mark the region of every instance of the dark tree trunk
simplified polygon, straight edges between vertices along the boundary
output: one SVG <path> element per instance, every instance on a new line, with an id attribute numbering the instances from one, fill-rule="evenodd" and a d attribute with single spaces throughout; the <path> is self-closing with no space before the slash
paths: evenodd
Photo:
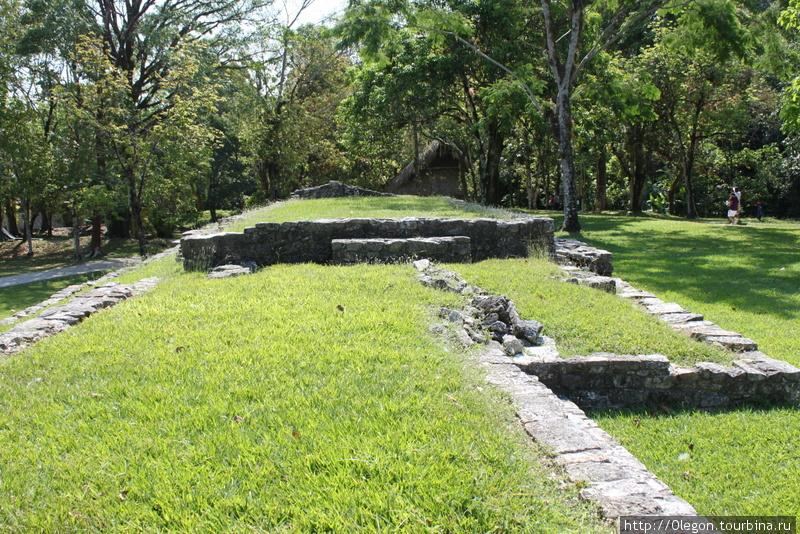
<path id="1" fill-rule="evenodd" d="M 24 230 L 24 239 L 27 243 L 28 250 L 27 255 L 29 257 L 34 255 L 32 244 L 32 226 L 30 206 L 28 199 L 22 199 L 22 206 Z"/>
<path id="2" fill-rule="evenodd" d="M 17 214 L 15 205 L 11 200 L 6 201 L 4 206 L 7 220 L 8 228 L 9 233 L 15 236 L 20 236 L 20 231 L 17 222 Z"/>
<path id="3" fill-rule="evenodd" d="M 104 219 L 103 215 L 95 214 L 92 218 L 91 238 L 88 257 L 98 257 L 105 254 L 102 248 L 102 226 Z"/>
<path id="4" fill-rule="evenodd" d="M 598 211 L 602 211 L 606 209 L 607 205 L 607 197 L 606 193 L 607 189 L 607 153 L 604 146 L 600 151 L 597 161 L 597 175 L 594 208 Z"/>
<path id="5" fill-rule="evenodd" d="M 492 120 L 486 127 L 482 139 L 478 139 L 479 153 L 479 169 L 481 193 L 480 197 L 482 205 L 499 206 L 502 199 L 502 189 L 500 181 L 500 164 L 505 141 L 505 135 L 496 121 Z"/>

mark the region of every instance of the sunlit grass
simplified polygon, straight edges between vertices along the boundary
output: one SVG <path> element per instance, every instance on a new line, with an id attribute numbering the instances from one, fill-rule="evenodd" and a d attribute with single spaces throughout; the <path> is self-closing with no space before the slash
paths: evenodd
<path id="1" fill-rule="evenodd" d="M 427 332 L 438 305 L 456 306 L 455 297 L 420 286 L 410 266 L 329 267 L 309 265 L 280 265 L 246 277 L 206 282 L 199 273 L 174 273 L 151 292 L 95 316 L 80 325 L 0 363 L 0 530 L 11 532 L 482 532 L 608 532 L 589 505 L 578 500 L 575 487 L 562 487 L 514 421 L 511 408 L 467 365 L 463 354 L 451 352 Z M 151 266 L 151 272 L 169 272 L 175 265 L 166 259 Z"/>
<path id="2" fill-rule="evenodd" d="M 767 355 L 800 365 L 800 338 L 797 328 L 800 310 L 800 223 L 773 221 L 762 223 L 750 220 L 743 226 L 726 226 L 717 221 L 687 221 L 675 218 L 585 215 L 581 219 L 583 230 L 578 238 L 614 253 L 615 274 L 632 283 L 635 287 L 652 292 L 667 302 L 673 301 L 725 328 L 752 338 Z M 681 411 L 674 415 L 651 418 L 646 411 L 594 414 L 598 422 L 702 514 L 714 515 L 795 515 L 800 510 L 798 472 L 800 417 L 797 407 L 758 410 L 748 409 L 715 412 Z M 688 451 L 688 443 L 694 443 L 694 451 Z M 639 427 L 632 423 L 639 418 Z"/>
<path id="3" fill-rule="evenodd" d="M 514 218 L 513 213 L 496 209 L 458 201 L 444 197 L 394 196 L 396 197 L 354 197 L 280 202 L 267 207 L 246 212 L 237 220 L 228 227 L 228 231 L 240 231 L 259 222 L 282 222 L 300 220 L 377 217 L 382 218 L 422 217 L 471 218 L 485 217 L 492 218 Z"/>
<path id="4" fill-rule="evenodd" d="M 796 439 L 800 424 L 800 409 L 784 407 L 760 409 L 746 407 L 737 410 L 708 412 L 690 410 L 652 417 L 647 410 L 616 412 L 591 413 L 592 417 L 640 459 L 679 495 L 689 500 L 702 515 L 796 515 L 800 509 L 800 456 Z"/>

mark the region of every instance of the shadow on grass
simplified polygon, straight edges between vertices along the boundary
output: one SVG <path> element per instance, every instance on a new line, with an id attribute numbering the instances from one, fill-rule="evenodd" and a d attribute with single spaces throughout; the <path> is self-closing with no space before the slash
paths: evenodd
<path id="1" fill-rule="evenodd" d="M 670 219 L 669 224 L 660 226 L 658 219 L 650 218 L 645 222 L 642 217 L 604 216 L 583 218 L 583 231 L 571 236 L 614 254 L 615 275 L 632 282 L 646 280 L 648 290 L 657 294 L 670 291 L 688 294 L 698 302 L 724 304 L 732 309 L 741 308 L 759 314 L 768 314 L 789 319 L 798 318 L 797 297 L 800 292 L 800 277 L 796 271 L 800 261 L 800 235 L 790 229 L 757 226 L 729 227 L 723 224 L 685 221 Z M 634 272 L 638 280 L 629 280 L 626 276 Z"/>

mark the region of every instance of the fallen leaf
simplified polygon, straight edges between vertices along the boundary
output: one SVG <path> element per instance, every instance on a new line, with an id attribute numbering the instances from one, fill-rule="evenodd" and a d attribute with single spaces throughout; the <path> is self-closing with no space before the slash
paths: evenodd
<path id="1" fill-rule="evenodd" d="M 129 490 L 123 490 L 119 493 L 118 498 L 119 500 L 124 501 L 126 500 Z"/>
<path id="2" fill-rule="evenodd" d="M 104 397 L 103 396 L 103 395 L 98 393 L 93 392 L 89 394 L 94 398 Z"/>
<path id="3" fill-rule="evenodd" d="M 293 437 L 299 439 L 302 437 L 300 433 L 295 430 L 293 430 L 292 433 Z"/>
<path id="4" fill-rule="evenodd" d="M 639 427 L 641 422 L 639 418 L 635 418 L 633 421 L 633 423 L 635 427 Z"/>
<path id="5" fill-rule="evenodd" d="M 692 477 L 692 475 L 690 471 L 687 471 L 683 473 L 683 476 L 687 479 L 693 478 Z"/>
<path id="6" fill-rule="evenodd" d="M 181 351 L 185 350 L 185 347 L 181 346 L 175 348 L 175 352 L 178 353 L 183 352 Z"/>
<path id="7" fill-rule="evenodd" d="M 237 415 L 233 417 L 233 421 L 239 423 L 243 421 L 243 419 L 241 416 Z"/>
<path id="8" fill-rule="evenodd" d="M 344 314 L 345 310 L 344 306 L 340 305 L 337 305 L 337 309 Z"/>

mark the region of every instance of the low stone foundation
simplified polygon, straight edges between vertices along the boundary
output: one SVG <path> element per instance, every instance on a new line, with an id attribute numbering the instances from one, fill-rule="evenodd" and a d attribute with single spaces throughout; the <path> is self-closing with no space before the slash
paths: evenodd
<path id="1" fill-rule="evenodd" d="M 375 218 L 302 221 L 279 223 L 259 223 L 241 233 L 223 233 L 208 235 L 185 235 L 181 240 L 181 252 L 185 270 L 206 270 L 220 265 L 253 262 L 260 266 L 282 263 L 329 263 L 333 261 L 333 240 L 401 239 L 408 240 L 423 238 L 468 238 L 470 248 L 469 261 L 477 261 L 492 258 L 527 257 L 531 248 L 540 250 L 552 257 L 555 253 L 553 219 L 534 217 L 509 220 L 480 218 L 476 219 L 406 218 L 402 219 L 379 219 Z M 405 246 L 412 248 L 416 246 L 409 243 Z M 401 252 L 398 257 L 408 256 Z"/>
<path id="2" fill-rule="evenodd" d="M 770 358 L 758 351 L 751 351 L 728 367 L 703 361 L 688 369 L 674 365 L 663 355 L 621 355 L 598 353 L 587 356 L 574 356 L 569 358 L 525 356 L 515 359 L 514 363 L 522 370 L 535 376 L 557 394 L 564 395 L 583 408 L 613 408 L 636 407 L 649 404 L 665 404 L 686 405 L 708 408 L 726 407 L 746 403 L 797 403 L 800 399 L 800 370 L 787 363 Z"/>
<path id="3" fill-rule="evenodd" d="M 291 193 L 290 199 L 311 199 L 332 198 L 361 196 L 394 196 L 393 194 L 380 192 L 366 189 L 355 186 L 350 186 L 338 181 L 331 181 L 325 184 L 315 187 L 297 190 Z"/>

